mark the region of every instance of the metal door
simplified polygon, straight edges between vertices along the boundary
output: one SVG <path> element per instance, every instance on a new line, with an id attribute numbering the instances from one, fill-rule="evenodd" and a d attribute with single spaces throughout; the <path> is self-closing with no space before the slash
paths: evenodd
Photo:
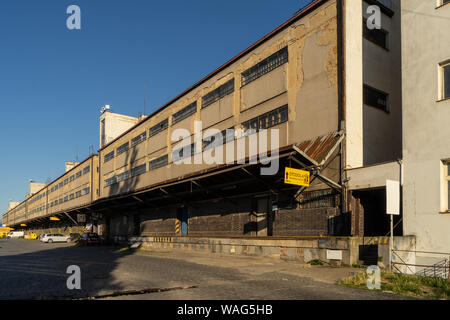
<path id="1" fill-rule="evenodd" d="M 181 210 L 181 234 L 184 236 L 188 235 L 188 208 L 183 208 L 179 209 Z"/>

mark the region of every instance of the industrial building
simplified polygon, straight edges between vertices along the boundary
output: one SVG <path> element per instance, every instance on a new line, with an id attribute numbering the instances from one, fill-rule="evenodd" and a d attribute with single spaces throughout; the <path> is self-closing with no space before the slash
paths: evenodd
<path id="1" fill-rule="evenodd" d="M 390 256 L 385 249 L 390 230 L 385 197 L 386 179 L 402 181 L 404 174 L 402 160 L 406 129 L 402 108 L 405 86 L 403 38 L 404 21 L 401 1 L 317 0 L 308 5 L 279 27 L 148 116 L 136 118 L 113 114 L 106 105 L 100 120 L 100 150 L 10 210 L 3 217 L 3 225 L 29 230 L 93 230 L 106 237 L 140 241 L 152 245 L 244 253 L 265 252 L 306 261 L 317 258 L 329 261 L 334 250 L 342 253 L 340 260 L 350 264 L 362 259 L 359 248 L 374 244 L 378 246 L 376 255 Z M 404 209 L 395 221 L 396 248 L 415 249 L 420 240 L 409 226 Z M 301 169 L 310 173 L 310 187 L 287 184 L 284 180 L 286 168 Z M 368 7 L 375 4 L 381 9 L 381 29 L 368 29 L 366 25 L 370 15 Z M 447 49 L 440 57 L 443 79 L 450 54 Z M 261 174 L 274 164 L 278 166 L 275 174 Z M 449 242 L 440 249 L 450 251 Z M 264 133 L 268 138 L 264 146 Z"/>

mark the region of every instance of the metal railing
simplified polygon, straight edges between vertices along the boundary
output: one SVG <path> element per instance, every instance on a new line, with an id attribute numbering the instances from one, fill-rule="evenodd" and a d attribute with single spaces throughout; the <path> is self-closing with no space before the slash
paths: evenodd
<path id="1" fill-rule="evenodd" d="M 429 252 L 421 251 L 399 250 L 392 250 L 392 256 L 393 260 L 398 259 L 402 262 L 395 262 L 391 261 L 391 270 L 395 272 L 402 273 L 406 273 L 400 269 L 399 266 L 404 266 L 406 270 L 413 274 L 422 276 L 427 277 L 432 277 L 437 278 L 450 279 L 450 254 L 448 253 Z M 430 265 L 416 264 L 407 263 L 399 256 L 398 252 L 416 253 L 420 253 L 428 255 L 428 257 L 433 256 L 448 256 L 435 263 Z M 423 268 L 418 272 L 413 271 L 411 267 Z"/>

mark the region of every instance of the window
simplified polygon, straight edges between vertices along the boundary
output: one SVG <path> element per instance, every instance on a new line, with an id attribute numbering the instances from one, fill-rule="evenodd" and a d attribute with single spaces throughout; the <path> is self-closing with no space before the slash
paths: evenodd
<path id="1" fill-rule="evenodd" d="M 145 132 L 136 137 L 132 139 L 131 144 L 132 148 L 133 147 L 141 143 L 147 139 L 147 132 Z"/>
<path id="2" fill-rule="evenodd" d="M 73 195 L 72 193 L 69 198 L 69 200 L 73 200 L 75 197 L 74 193 Z"/>
<path id="3" fill-rule="evenodd" d="M 224 97 L 234 92 L 234 78 L 223 85 L 219 87 L 211 92 L 205 95 L 202 99 L 202 108 L 204 108 L 210 105 Z"/>
<path id="4" fill-rule="evenodd" d="M 235 138 L 235 133 L 234 128 L 230 128 L 230 129 L 222 131 L 221 133 L 208 137 L 203 140 L 203 151 L 213 148 L 219 147 L 225 145 L 226 145 L 227 141 L 233 141 Z"/>
<path id="5" fill-rule="evenodd" d="M 129 150 L 129 142 L 127 142 L 125 143 L 118 148 L 117 149 L 117 156 L 118 156 L 123 153 Z"/>
<path id="6" fill-rule="evenodd" d="M 115 152 L 113 151 L 111 152 L 106 155 L 105 154 L 104 161 L 105 163 L 113 159 L 115 155 Z"/>
<path id="7" fill-rule="evenodd" d="M 275 69 L 284 64 L 288 62 L 288 49 L 289 48 L 285 47 L 256 65 L 242 73 L 242 87 L 249 83 L 257 79 Z"/>
<path id="8" fill-rule="evenodd" d="M 168 128 L 168 119 L 167 119 L 156 125 L 151 128 L 150 129 L 150 137 L 152 137 Z"/>
<path id="9" fill-rule="evenodd" d="M 366 85 L 364 85 L 364 104 L 370 106 L 378 108 L 384 111 L 389 112 L 388 99 L 388 94 L 382 91 L 373 88 Z"/>
<path id="10" fill-rule="evenodd" d="M 75 179 L 75 175 L 72 175 L 70 178 L 70 182 L 73 182 Z"/>
<path id="11" fill-rule="evenodd" d="M 81 177 L 82 175 L 82 171 L 78 171 L 80 172 L 77 172 L 76 177 L 77 178 Z"/>
<path id="12" fill-rule="evenodd" d="M 69 181 L 68 178 L 64 180 L 64 185 L 67 185 Z"/>
<path id="13" fill-rule="evenodd" d="M 126 171 L 122 173 L 117 175 L 116 178 L 116 182 L 124 181 L 125 180 L 129 178 L 130 176 L 130 172 L 128 171 Z"/>
<path id="14" fill-rule="evenodd" d="M 146 164 L 142 164 L 144 165 L 141 165 L 132 169 L 131 172 L 132 177 L 135 177 L 142 174 L 146 172 Z"/>
<path id="15" fill-rule="evenodd" d="M 242 122 L 242 126 L 245 131 L 253 130 L 256 132 L 263 129 L 268 129 L 270 128 L 288 121 L 288 105 L 279 108 L 272 111 L 259 116 L 243 123 Z"/>
<path id="16" fill-rule="evenodd" d="M 450 213 L 450 161 L 446 161 L 448 162 L 444 162 L 444 181 L 446 190 L 447 198 L 447 211 L 449 211 Z"/>
<path id="17" fill-rule="evenodd" d="M 115 176 L 111 178 L 105 180 L 105 187 L 110 186 L 116 183 L 117 183 L 116 177 Z"/>
<path id="18" fill-rule="evenodd" d="M 62 182 L 59 183 L 59 188 L 62 188 L 64 185 L 64 183 Z"/>
<path id="19" fill-rule="evenodd" d="M 186 158 L 188 158 L 195 154 L 195 148 L 196 150 L 195 143 L 194 143 L 189 146 L 177 149 L 172 152 L 172 158 L 173 162 L 178 162 Z M 187 152 L 183 152 L 185 151 L 186 148 L 187 150 Z"/>
<path id="20" fill-rule="evenodd" d="M 90 193 L 90 188 L 88 187 L 84 189 L 83 188 L 82 195 L 86 195 Z"/>
<path id="21" fill-rule="evenodd" d="M 386 30 L 382 29 L 372 29 L 372 30 L 367 27 L 367 20 L 363 18 L 363 35 L 365 39 L 387 50 L 388 48 L 388 34 L 389 34 Z"/>
<path id="22" fill-rule="evenodd" d="M 149 165 L 149 169 L 150 171 L 155 170 L 157 169 L 165 166 L 168 165 L 168 155 L 167 155 L 160 157 L 154 160 L 150 161 Z"/>
<path id="23" fill-rule="evenodd" d="M 68 196 L 65 196 L 64 198 L 64 202 L 67 202 L 68 200 Z"/>
<path id="24" fill-rule="evenodd" d="M 448 63 L 441 66 L 442 82 L 442 90 L 441 99 L 449 99 L 450 97 L 450 63 Z"/>
<path id="25" fill-rule="evenodd" d="M 81 197 L 81 191 L 77 191 L 75 195 L 76 199 L 77 198 Z"/>
<path id="26" fill-rule="evenodd" d="M 178 123 L 191 115 L 197 112 L 197 103 L 195 100 L 195 102 L 189 105 L 173 115 L 173 119 L 172 124 Z"/>
<path id="27" fill-rule="evenodd" d="M 84 168 L 83 173 L 84 174 L 86 174 L 90 172 L 90 166 L 86 166 L 88 167 Z"/>

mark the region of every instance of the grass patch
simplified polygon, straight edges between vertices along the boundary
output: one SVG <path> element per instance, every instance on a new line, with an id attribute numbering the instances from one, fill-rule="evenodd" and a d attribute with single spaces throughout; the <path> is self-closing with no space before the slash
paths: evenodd
<path id="1" fill-rule="evenodd" d="M 316 266 L 318 265 L 323 266 L 324 264 L 324 262 L 320 260 L 316 259 L 315 260 L 311 260 L 309 263 L 310 265 L 314 265 Z"/>
<path id="2" fill-rule="evenodd" d="M 442 278 L 435 278 L 412 275 L 398 274 L 383 270 L 381 272 L 381 290 L 376 290 L 378 291 L 394 293 L 395 294 L 408 296 L 420 299 L 439 299 L 450 300 L 450 281 Z M 367 287 L 367 282 L 368 276 L 366 272 L 359 272 L 353 276 L 337 282 L 338 285 L 369 290 Z"/>

